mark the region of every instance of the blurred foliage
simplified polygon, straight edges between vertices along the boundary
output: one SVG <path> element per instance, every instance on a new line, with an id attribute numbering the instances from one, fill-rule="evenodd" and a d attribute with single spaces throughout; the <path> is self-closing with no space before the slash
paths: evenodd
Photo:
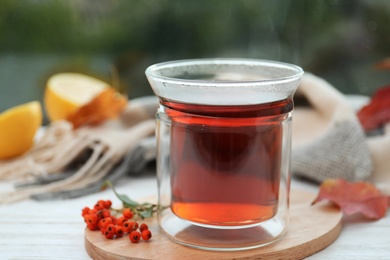
<path id="1" fill-rule="evenodd" d="M 0 111 L 13 105 L 35 99 L 41 99 L 46 79 L 55 72 L 70 71 L 82 72 L 111 82 L 110 70 L 113 66 L 117 69 L 123 88 L 127 88 L 130 97 L 152 94 L 143 72 L 147 66 L 157 62 L 176 59 L 208 57 L 245 57 L 278 60 L 298 64 L 308 71 L 323 77 L 344 93 L 369 95 L 376 89 L 390 82 L 390 73 L 373 70 L 372 64 L 390 55 L 390 0 L 279 0 L 216 0 L 210 1 L 142 0 L 1 0 L 0 8 Z"/>

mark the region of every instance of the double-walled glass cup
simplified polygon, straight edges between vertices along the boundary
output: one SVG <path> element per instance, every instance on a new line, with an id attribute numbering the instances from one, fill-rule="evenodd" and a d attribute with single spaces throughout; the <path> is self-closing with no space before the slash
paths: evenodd
<path id="1" fill-rule="evenodd" d="M 276 240 L 285 232 L 288 221 L 290 174 L 291 124 L 293 109 L 293 95 L 298 85 L 303 72 L 298 66 L 273 61 L 244 59 L 199 59 L 173 61 L 153 65 L 145 71 L 154 92 L 160 99 L 160 104 L 157 114 L 157 151 L 158 201 L 159 207 L 158 222 L 163 231 L 175 241 L 182 244 L 207 250 L 237 250 L 254 248 L 268 244 Z"/>

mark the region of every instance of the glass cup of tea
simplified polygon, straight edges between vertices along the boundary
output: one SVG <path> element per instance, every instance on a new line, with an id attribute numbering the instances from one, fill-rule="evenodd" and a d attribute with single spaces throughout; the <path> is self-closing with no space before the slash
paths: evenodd
<path id="1" fill-rule="evenodd" d="M 300 67 L 282 62 L 250 59 L 196 59 L 166 62 L 153 65 L 146 69 L 146 75 L 155 94 L 159 97 L 160 103 L 156 116 L 158 199 L 158 224 L 171 239 L 181 244 L 208 250 L 238 250 L 255 248 L 266 245 L 279 239 L 286 230 L 288 221 L 290 178 L 291 124 L 293 109 L 293 95 L 299 84 L 303 71 Z"/>

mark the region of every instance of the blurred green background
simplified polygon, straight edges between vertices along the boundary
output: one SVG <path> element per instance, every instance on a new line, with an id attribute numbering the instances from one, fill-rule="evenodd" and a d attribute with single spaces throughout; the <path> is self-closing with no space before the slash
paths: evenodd
<path id="1" fill-rule="evenodd" d="M 46 79 L 56 72 L 80 72 L 112 82 L 112 67 L 118 71 L 121 84 L 131 98 L 153 94 L 144 75 L 145 68 L 154 63 L 168 60 L 207 57 L 244 57 L 276 60 L 294 63 L 330 82 L 343 93 L 371 95 L 375 90 L 390 83 L 390 72 L 374 70 L 374 64 L 390 55 L 390 1 L 384 0 L 255 0 L 215 0 L 211 1 L 191 0 L 184 1 L 173 0 L 0 0 L 0 111 L 33 100 L 42 100 Z"/>

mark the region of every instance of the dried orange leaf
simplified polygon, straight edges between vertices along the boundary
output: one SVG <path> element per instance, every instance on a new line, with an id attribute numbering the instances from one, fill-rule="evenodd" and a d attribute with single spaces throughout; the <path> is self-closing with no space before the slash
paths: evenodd
<path id="1" fill-rule="evenodd" d="M 87 124 L 92 125 L 96 125 L 100 124 L 109 119 L 115 118 L 122 112 L 125 107 L 127 103 L 127 99 L 123 96 L 111 88 L 107 88 L 88 103 L 79 108 L 76 112 L 68 116 L 67 120 L 72 123 L 75 129 L 83 125 Z"/>
<path id="2" fill-rule="evenodd" d="M 330 179 L 325 181 L 321 184 L 319 193 L 317 197 L 313 202 L 312 205 L 324 200 L 330 201 L 339 206 L 346 215 L 351 215 L 357 213 L 361 213 L 365 216 L 372 219 L 379 219 L 385 216 L 387 209 L 389 206 L 390 197 L 384 195 L 375 187 L 371 184 L 366 182 L 358 182 L 354 183 L 348 182 L 343 179 Z"/>
<path id="3" fill-rule="evenodd" d="M 388 122 L 390 122 L 390 86 L 386 86 L 381 88 L 377 91 L 375 93 L 372 97 L 370 103 L 360 109 L 357 114 L 361 124 L 366 131 L 374 130 L 381 127 Z"/>
<path id="4" fill-rule="evenodd" d="M 375 69 L 382 70 L 390 70 L 390 58 L 387 58 L 383 60 L 378 62 L 374 65 Z"/>

